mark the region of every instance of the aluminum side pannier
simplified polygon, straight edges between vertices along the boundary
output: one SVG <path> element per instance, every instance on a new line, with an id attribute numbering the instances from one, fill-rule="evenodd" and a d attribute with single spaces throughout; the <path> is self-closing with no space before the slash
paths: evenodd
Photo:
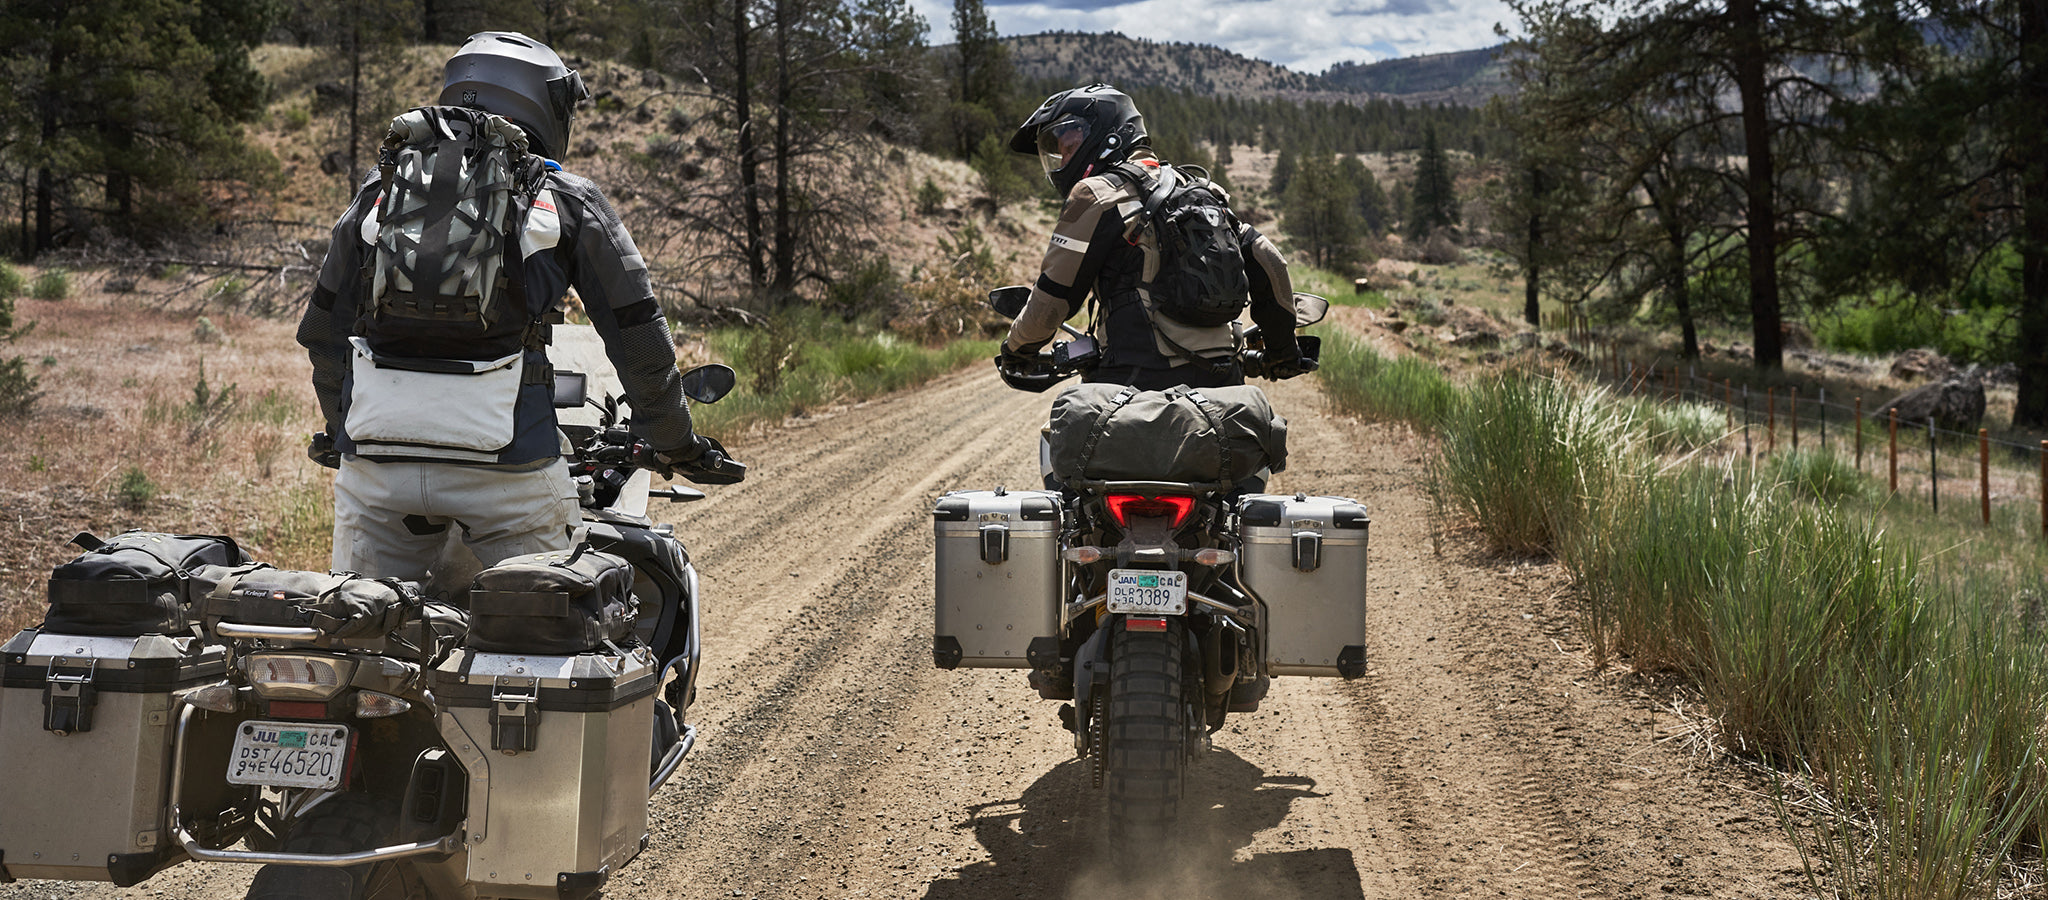
<path id="1" fill-rule="evenodd" d="M 178 694 L 222 680 L 226 669 L 225 650 L 190 635 L 73 635 L 28 628 L 0 647 L 0 785 L 0 877 L 107 881 L 128 887 L 185 858 L 169 831 L 167 804 Z M 187 819 L 214 826 L 248 789 L 226 784 L 227 738 L 221 738 L 190 754 L 183 799 Z M 231 732 L 231 722 L 222 727 L 196 729 L 198 742 Z"/>
<path id="2" fill-rule="evenodd" d="M 934 511 L 936 573 L 935 577 L 934 662 L 937 667 L 1029 668 L 1033 653 L 1049 659 L 1045 667 L 1058 665 L 1058 610 L 1061 570 L 1058 541 L 1061 521 L 1060 496 L 1052 491 L 954 491 L 939 499 Z"/>
<path id="3" fill-rule="evenodd" d="M 467 769 L 487 773 L 481 794 L 470 794 L 468 880 L 491 897 L 544 898 L 587 896 L 645 847 L 649 835 L 647 803 L 658 675 L 651 652 L 637 647 L 616 654 L 609 650 L 573 655 L 513 654 L 458 650 L 432 670 L 434 695 L 469 740 L 452 744 Z"/>
<path id="4" fill-rule="evenodd" d="M 1365 673 L 1368 518 L 1363 505 L 1349 498 L 1253 494 L 1242 498 L 1239 505 L 1240 569 L 1244 585 L 1268 605 L 1267 670 L 1273 675 L 1362 677 Z"/>

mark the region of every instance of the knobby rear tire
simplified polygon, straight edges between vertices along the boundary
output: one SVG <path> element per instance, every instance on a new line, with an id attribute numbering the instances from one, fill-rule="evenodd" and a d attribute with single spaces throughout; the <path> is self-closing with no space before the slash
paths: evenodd
<path id="1" fill-rule="evenodd" d="M 1183 624 L 1178 618 L 1168 618 L 1166 631 L 1128 631 L 1123 620 L 1116 623 L 1112 637 L 1108 714 L 1107 792 L 1109 816 L 1117 834 L 1143 843 L 1164 839 L 1178 816 L 1188 758 L 1188 732 L 1183 682 Z"/>
<path id="2" fill-rule="evenodd" d="M 425 900 L 427 893 L 405 860 L 394 860 L 341 868 L 277 865 L 265 865 L 254 875 L 245 900 Z M 392 805 L 362 793 L 343 793 L 327 799 L 294 824 L 279 848 L 286 851 L 333 854 L 359 851 L 390 844 L 398 818 Z"/>

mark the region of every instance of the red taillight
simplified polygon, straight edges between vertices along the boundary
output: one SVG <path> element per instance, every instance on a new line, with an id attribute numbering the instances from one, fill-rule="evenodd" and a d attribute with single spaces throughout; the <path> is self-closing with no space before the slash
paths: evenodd
<path id="1" fill-rule="evenodd" d="M 1167 620 L 1162 618 L 1127 618 L 1124 623 L 1127 631 L 1165 632 L 1167 628 Z"/>
<path id="2" fill-rule="evenodd" d="M 1168 495 L 1156 497 L 1147 497 L 1139 495 L 1111 494 L 1105 498 L 1109 510 L 1119 526 L 1129 527 L 1128 520 L 1132 516 L 1148 518 L 1172 517 L 1172 527 L 1178 528 L 1189 518 L 1195 506 L 1195 499 L 1190 496 Z"/>

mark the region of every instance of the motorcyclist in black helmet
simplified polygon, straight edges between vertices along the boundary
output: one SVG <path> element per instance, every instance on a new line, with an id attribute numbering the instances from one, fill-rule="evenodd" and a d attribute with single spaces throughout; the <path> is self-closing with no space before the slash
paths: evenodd
<path id="1" fill-rule="evenodd" d="M 349 410 L 363 401 L 353 374 L 352 336 L 374 349 L 378 327 L 365 315 L 375 265 L 384 174 L 373 170 L 338 223 L 297 334 L 313 364 L 313 382 L 327 428 L 308 451 L 317 461 L 337 468 L 333 568 L 424 581 L 453 523 L 484 566 L 514 555 L 568 549 L 580 520 L 578 494 L 562 458 L 549 378 L 524 379 L 509 400 L 512 441 L 499 450 L 466 454 L 389 444 L 360 445 L 349 436 Z M 745 467 L 729 458 L 717 441 L 694 433 L 667 323 L 654 297 L 646 265 L 618 215 L 593 181 L 564 171 L 554 159 L 565 153 L 576 104 L 589 96 L 580 76 L 541 42 L 512 32 L 474 34 L 447 62 L 438 104 L 495 113 L 522 129 L 529 151 L 546 159 L 515 242 L 508 241 L 506 268 L 516 264 L 524 310 L 499 316 L 481 335 L 441 341 L 408 338 L 406 356 L 478 361 L 504 351 L 479 352 L 509 340 L 530 371 L 546 372 L 545 333 L 534 334 L 572 286 L 603 343 L 633 410 L 633 429 L 656 450 L 656 462 L 695 480 L 728 483 L 743 478 Z M 435 415 L 433 396 L 417 397 L 423 420 Z"/>
<path id="2" fill-rule="evenodd" d="M 1094 84 L 1053 94 L 1019 126 L 1008 143 L 1013 152 L 1037 155 L 1050 182 L 1065 201 L 1027 304 L 1013 322 L 996 363 L 1007 379 L 1030 380 L 1043 370 L 1037 351 L 1055 336 L 1060 323 L 1078 314 L 1092 292 L 1098 307 L 1089 329 L 1103 349 L 1101 361 L 1083 379 L 1156 390 L 1176 385 L 1213 387 L 1245 383 L 1236 361 L 1237 333 L 1233 325 L 1194 327 L 1158 313 L 1147 292 L 1146 278 L 1159 267 L 1159 248 L 1143 210 L 1142 185 L 1118 165 L 1128 161 L 1155 172 L 1172 168 L 1152 153 L 1142 116 L 1128 96 L 1106 84 Z M 1250 292 L 1249 314 L 1265 335 L 1268 376 L 1289 377 L 1303 371 L 1294 335 L 1293 289 L 1286 262 L 1269 239 L 1246 227 L 1240 245 Z"/>

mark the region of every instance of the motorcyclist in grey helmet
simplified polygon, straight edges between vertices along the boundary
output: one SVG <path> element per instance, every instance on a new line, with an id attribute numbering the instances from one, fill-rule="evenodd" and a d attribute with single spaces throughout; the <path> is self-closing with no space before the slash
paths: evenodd
<path id="1" fill-rule="evenodd" d="M 577 492 L 562 456 L 549 379 L 528 377 L 510 400 L 512 441 L 500 450 L 462 454 L 356 441 L 349 433 L 351 407 L 365 402 L 352 370 L 358 346 L 399 348 L 398 356 L 480 361 L 504 352 L 521 354 L 528 370 L 547 372 L 545 321 L 573 286 L 633 408 L 633 430 L 654 449 L 655 468 L 705 482 L 732 483 L 746 472 L 715 440 L 694 433 L 667 322 L 656 301 L 644 259 L 599 186 L 560 167 L 576 105 L 589 96 L 581 77 L 544 44 L 517 33 L 487 32 L 471 36 L 447 62 L 438 105 L 488 111 L 518 126 L 543 169 L 514 242 L 508 238 L 505 268 L 512 271 L 526 309 L 499 316 L 479 337 L 441 340 L 380 328 L 369 283 L 386 275 L 376 267 L 384 173 L 372 171 L 339 221 L 297 333 L 313 364 L 313 383 L 327 427 L 308 454 L 337 469 L 333 568 L 424 581 L 453 523 L 485 567 L 513 555 L 568 549 L 581 522 Z M 419 397 L 424 417 L 434 416 L 433 397 Z"/>
<path id="2" fill-rule="evenodd" d="M 1027 303 L 1010 328 L 996 363 L 1007 379 L 1039 369 L 1038 350 L 1055 336 L 1060 324 L 1080 312 L 1091 291 L 1099 308 L 1089 328 L 1102 346 L 1102 359 L 1083 379 L 1156 390 L 1176 385 L 1213 387 L 1245 383 L 1235 359 L 1236 334 L 1231 326 L 1191 326 L 1160 313 L 1147 293 L 1146 273 L 1158 270 L 1160 251 L 1143 214 L 1144 188 L 1122 163 L 1131 162 L 1155 174 L 1173 167 L 1153 154 L 1142 116 L 1128 96 L 1104 83 L 1054 93 L 1015 130 L 1008 145 L 1014 152 L 1038 155 L 1047 178 L 1065 201 Z M 1265 334 L 1268 377 L 1290 377 L 1303 371 L 1294 335 L 1293 288 L 1285 260 L 1271 241 L 1247 226 L 1239 243 L 1249 285 L 1251 318 Z"/>

